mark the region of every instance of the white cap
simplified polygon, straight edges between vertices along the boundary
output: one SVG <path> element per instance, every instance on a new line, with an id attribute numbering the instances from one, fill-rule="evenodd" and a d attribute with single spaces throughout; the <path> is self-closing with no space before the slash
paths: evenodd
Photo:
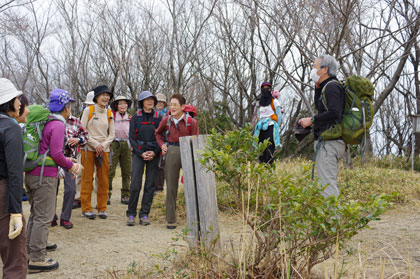
<path id="1" fill-rule="evenodd" d="M 94 105 L 95 103 L 93 101 L 94 95 L 94 91 L 91 91 L 87 93 L 85 102 L 84 103 L 84 104 L 89 105 Z"/>
<path id="2" fill-rule="evenodd" d="M 18 91 L 12 83 L 11 81 L 5 78 L 0 78 L 0 105 L 8 102 L 14 98 L 19 96 L 23 94 L 22 91 Z"/>

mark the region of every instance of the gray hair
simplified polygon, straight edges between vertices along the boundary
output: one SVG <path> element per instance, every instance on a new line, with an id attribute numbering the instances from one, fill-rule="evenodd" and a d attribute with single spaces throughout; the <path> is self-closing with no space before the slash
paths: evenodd
<path id="1" fill-rule="evenodd" d="M 321 67 L 328 67 L 328 75 L 331 76 L 335 76 L 337 75 L 338 63 L 335 58 L 329 55 L 325 54 L 318 57 L 321 59 L 320 64 Z"/>

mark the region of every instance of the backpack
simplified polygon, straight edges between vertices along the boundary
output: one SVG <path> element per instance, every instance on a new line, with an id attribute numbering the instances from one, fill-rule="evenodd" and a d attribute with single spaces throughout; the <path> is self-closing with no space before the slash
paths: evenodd
<path id="1" fill-rule="evenodd" d="M 156 123 L 155 121 L 140 121 L 140 124 L 143 125 L 156 125 Z M 152 119 L 158 120 L 159 118 L 159 113 L 156 109 L 153 114 L 153 118 Z M 139 120 L 143 120 L 143 116 L 142 111 L 140 108 L 137 113 L 137 116 L 141 119 Z M 137 125 L 135 132 L 135 139 L 138 140 L 139 127 Z M 154 127 L 157 128 L 156 126 Z"/>
<path id="2" fill-rule="evenodd" d="M 95 110 L 95 106 L 94 105 L 90 105 L 89 108 L 88 122 L 93 118 L 91 117 L 96 116 Z M 108 109 L 107 110 L 108 124 L 108 126 L 113 118 L 113 114 L 112 110 Z"/>
<path id="3" fill-rule="evenodd" d="M 336 139 L 342 137 L 345 143 L 354 145 L 364 142 L 367 133 L 373 122 L 374 112 L 372 102 L 374 94 L 374 88 L 372 83 L 366 78 L 354 75 L 346 78 L 344 85 L 340 82 L 336 80 L 332 80 L 327 83 L 322 90 L 320 98 L 324 106 L 328 110 L 326 103 L 325 90 L 328 84 L 332 82 L 338 83 L 344 87 L 345 91 L 345 95 L 344 108 L 341 123 L 333 125 L 328 129 L 321 133 L 320 137 L 324 140 Z"/>
<path id="4" fill-rule="evenodd" d="M 186 121 L 186 126 L 190 135 L 191 135 L 192 118 L 189 113 L 185 113 Z M 169 115 L 167 121 L 167 123 L 165 129 L 165 136 L 167 140 L 169 134 L 171 123 L 171 115 Z"/>
<path id="5" fill-rule="evenodd" d="M 48 157 L 49 149 L 43 154 L 39 154 L 40 148 L 39 144 L 42 139 L 42 132 L 44 127 L 48 122 L 56 120 L 63 121 L 58 118 L 51 118 L 49 110 L 40 105 L 30 105 L 29 108 L 30 112 L 28 115 L 25 131 L 23 135 L 24 149 L 24 171 L 26 172 L 30 171 L 34 169 L 38 166 L 41 166 L 41 176 L 42 178 L 44 166 L 56 166 L 56 164 L 52 158 L 49 155 Z"/>
<path id="6" fill-rule="evenodd" d="M 252 122 L 254 126 L 256 125 L 259 119 L 259 111 L 257 111 L 257 106 L 258 108 L 257 102 L 255 102 L 254 109 L 254 117 Z M 278 117 L 276 113 L 276 109 L 274 103 L 274 97 L 271 102 L 271 107 L 274 113 L 270 118 L 274 121 L 276 122 L 278 121 Z M 280 107 L 281 113 L 284 113 L 283 107 L 281 105 Z"/>

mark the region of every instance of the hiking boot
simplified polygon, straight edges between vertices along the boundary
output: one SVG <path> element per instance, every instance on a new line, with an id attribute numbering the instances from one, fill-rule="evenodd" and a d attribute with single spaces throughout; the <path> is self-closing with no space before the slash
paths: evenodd
<path id="1" fill-rule="evenodd" d="M 46 251 L 49 252 L 55 251 L 57 248 L 57 244 L 50 242 L 48 242 L 46 246 Z"/>
<path id="2" fill-rule="evenodd" d="M 129 216 L 127 220 L 127 226 L 134 226 L 135 224 L 135 220 L 134 216 Z"/>
<path id="3" fill-rule="evenodd" d="M 93 212 L 84 212 L 83 215 L 85 217 L 92 220 L 96 218 L 96 214 Z"/>
<path id="4" fill-rule="evenodd" d="M 167 229 L 176 229 L 176 224 L 174 223 L 167 223 Z"/>
<path id="5" fill-rule="evenodd" d="M 45 261 L 33 262 L 35 261 L 29 261 L 28 268 L 28 272 L 31 273 L 45 272 L 52 271 L 58 268 L 59 267 L 59 263 L 56 261 L 49 258 L 50 259 L 45 259 Z"/>
<path id="6" fill-rule="evenodd" d="M 122 197 L 121 200 L 121 204 L 123 204 L 128 205 L 129 201 L 129 197 Z"/>
<path id="7" fill-rule="evenodd" d="M 75 200 L 73 203 L 72 209 L 76 209 L 81 207 L 81 202 L 79 200 Z"/>
<path id="8" fill-rule="evenodd" d="M 104 211 L 99 211 L 98 213 L 98 217 L 102 219 L 106 219 L 107 217 L 107 213 Z"/>
<path id="9" fill-rule="evenodd" d="M 66 229 L 70 229 L 73 228 L 73 224 L 69 221 L 65 220 L 60 220 L 60 226 L 62 226 Z"/>
<path id="10" fill-rule="evenodd" d="M 51 221 L 50 227 L 51 226 L 52 227 L 56 227 L 58 225 L 56 220 L 55 220 Z"/>
<path id="11" fill-rule="evenodd" d="M 150 220 L 149 222 L 148 216 L 144 215 L 146 216 L 141 217 L 139 221 L 139 224 L 145 226 L 150 225 Z"/>

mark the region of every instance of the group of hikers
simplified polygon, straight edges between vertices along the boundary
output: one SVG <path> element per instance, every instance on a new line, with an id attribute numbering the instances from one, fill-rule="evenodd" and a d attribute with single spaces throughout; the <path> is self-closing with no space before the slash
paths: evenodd
<path id="1" fill-rule="evenodd" d="M 26 273 L 44 272 L 57 269 L 59 265 L 57 261 L 47 257 L 47 252 L 57 248 L 56 244 L 48 242 L 49 227 L 60 225 L 67 229 L 72 228 L 71 215 L 73 209 L 80 206 L 83 216 L 88 219 L 107 218 L 107 205 L 111 204 L 112 184 L 118 164 L 120 165 L 122 178 L 121 203 L 127 205 L 126 224 L 133 227 L 136 223 L 137 211 L 144 171 L 145 175 L 142 199 L 138 216 L 140 225 L 150 225 L 149 214 L 156 191 L 162 191 L 166 179 L 166 225 L 168 229 L 176 229 L 176 205 L 181 165 L 179 137 L 199 134 L 195 108 L 186 104 L 185 98 L 179 94 L 171 95 L 168 105 L 166 96 L 160 93 L 155 95 L 148 91 L 142 91 L 137 98 L 138 110 L 130 116 L 129 111 L 133 104 L 132 99 L 120 95 L 114 99 L 112 91 L 105 85 L 98 86 L 86 95 L 85 107 L 79 118 L 72 115 L 72 105 L 75 101 L 65 89 L 55 89 L 50 92 L 48 109 L 39 105 L 29 105 L 28 100 L 8 79 L 0 78 L 0 250 L 3 263 L 3 278 L 26 278 Z M 336 79 L 337 63 L 331 56 L 324 55 L 316 59 L 310 77 L 315 83 L 315 104 L 318 114 L 313 117 L 299 119 L 299 124 L 304 128 L 313 125 L 316 142 L 321 132 L 341 119 L 344 90 L 337 84 L 328 82 Z M 282 107 L 273 92 L 271 82 L 262 82 L 261 91 L 254 134 L 261 142 L 268 138 L 270 144 L 258 160 L 272 165 L 275 151 L 280 147 L 280 127 L 282 120 Z M 318 153 L 318 175 L 322 184 L 329 184 L 324 195 L 339 195 L 337 184 L 338 161 L 344 152 L 344 143 L 340 138 L 326 142 Z M 60 180 L 64 180 L 64 192 L 62 210 L 59 221 L 56 212 L 56 201 Z M 30 215 L 26 225 L 22 210 L 22 197 L 25 192 L 30 205 Z M 325 91 L 328 108 L 319 99 L 320 90 Z M 97 196 L 95 212 L 91 201 L 94 188 Z"/>

